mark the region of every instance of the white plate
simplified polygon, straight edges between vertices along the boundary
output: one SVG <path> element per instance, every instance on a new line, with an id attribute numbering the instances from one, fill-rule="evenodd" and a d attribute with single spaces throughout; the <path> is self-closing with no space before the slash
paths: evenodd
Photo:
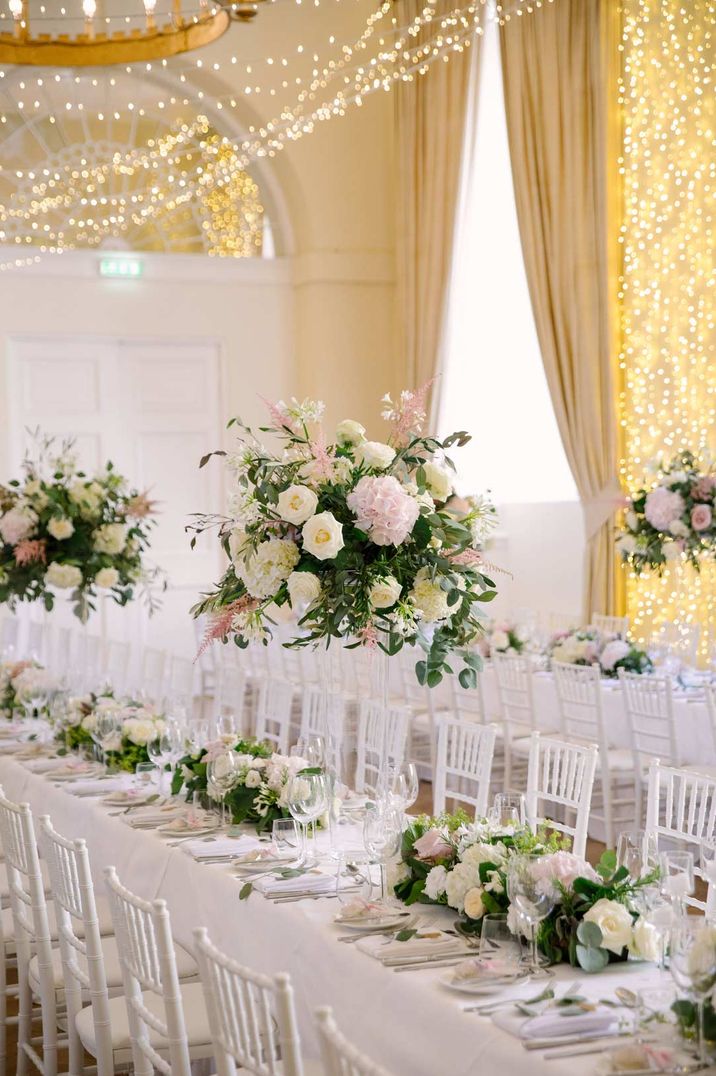
<path id="1" fill-rule="evenodd" d="M 456 992 L 474 995 L 484 995 L 503 990 L 526 979 L 529 973 L 527 971 L 511 976 L 485 976 L 479 979 L 465 980 L 454 980 L 452 970 L 442 976 L 439 981 L 445 987 Z"/>
<path id="2" fill-rule="evenodd" d="M 300 859 L 293 858 L 289 859 L 285 857 L 274 857 L 246 862 L 237 862 L 235 859 L 231 861 L 232 866 L 242 873 L 249 874 L 255 874 L 280 870 L 288 870 L 297 866 Z"/>
<path id="3" fill-rule="evenodd" d="M 147 792 L 146 793 L 128 798 L 126 796 L 120 797 L 120 793 L 110 793 L 102 799 L 102 803 L 108 806 L 119 807 L 130 807 L 147 805 L 149 801 L 156 797 L 156 793 Z"/>
<path id="4" fill-rule="evenodd" d="M 388 913 L 367 917 L 341 919 L 340 912 L 334 919 L 334 923 L 342 928 L 358 931 L 367 931 L 387 929 L 394 926 L 398 929 L 406 926 L 410 916 L 403 914 Z"/>
<path id="5" fill-rule="evenodd" d="M 100 769 L 96 770 L 91 769 L 68 773 L 59 774 L 52 771 L 47 771 L 41 775 L 52 781 L 60 781 L 65 782 L 86 779 L 91 779 L 99 776 L 104 772 Z"/>
<path id="6" fill-rule="evenodd" d="M 221 827 L 217 825 L 194 829 L 181 829 L 171 828 L 167 825 L 162 825 L 156 831 L 164 836 L 173 837 L 177 839 L 199 837 L 216 833 Z"/>

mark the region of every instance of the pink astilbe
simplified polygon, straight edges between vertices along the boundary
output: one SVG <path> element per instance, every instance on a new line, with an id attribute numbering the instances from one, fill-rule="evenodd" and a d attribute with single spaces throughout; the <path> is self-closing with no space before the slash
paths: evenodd
<path id="1" fill-rule="evenodd" d="M 458 553 L 450 555 L 450 560 L 456 565 L 468 567 L 479 567 L 483 565 L 484 561 L 481 553 L 475 549 L 469 548 Z"/>
<path id="2" fill-rule="evenodd" d="M 26 539 L 19 542 L 14 550 L 15 561 L 18 566 L 23 566 L 35 563 L 46 563 L 46 539 Z"/>
<path id="3" fill-rule="evenodd" d="M 234 617 L 241 613 L 253 611 L 259 605 L 258 601 L 247 594 L 216 611 L 209 614 L 207 627 L 201 644 L 194 660 L 196 662 L 215 641 L 226 638 L 231 628 Z"/>
<path id="4" fill-rule="evenodd" d="M 127 503 L 126 512 L 130 518 L 140 519 L 155 514 L 157 502 L 150 499 L 147 490 L 131 498 Z"/>
<path id="5" fill-rule="evenodd" d="M 409 439 L 410 434 L 420 432 L 427 416 L 427 408 L 429 392 L 436 379 L 434 376 L 417 389 L 413 391 L 403 390 L 400 395 L 400 403 L 383 412 L 383 416 L 393 423 L 393 429 L 389 439 L 391 443 L 399 445 L 405 444 Z"/>
<path id="6" fill-rule="evenodd" d="M 281 408 L 281 401 L 277 404 L 272 403 L 261 395 L 260 398 L 267 407 L 272 424 L 279 429 L 286 427 L 294 433 L 300 432 L 298 424 L 286 411 Z"/>
<path id="7" fill-rule="evenodd" d="M 311 441 L 309 446 L 313 457 L 313 466 L 312 470 L 315 477 L 323 478 L 326 482 L 331 482 L 334 477 L 334 458 L 329 452 L 327 448 L 323 428 L 319 428 L 315 439 Z"/>

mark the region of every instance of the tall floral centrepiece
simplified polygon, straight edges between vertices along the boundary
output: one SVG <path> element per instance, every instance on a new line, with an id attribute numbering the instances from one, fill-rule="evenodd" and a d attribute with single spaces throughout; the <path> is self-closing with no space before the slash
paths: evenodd
<path id="1" fill-rule="evenodd" d="M 47 610 L 53 609 L 56 590 L 69 591 L 76 617 L 86 622 L 99 594 L 106 594 L 120 605 L 126 605 L 141 590 L 152 612 L 156 605 L 151 589 L 161 573 L 146 566 L 143 559 L 152 525 L 153 505 L 145 494 L 131 488 L 109 461 L 101 471 L 92 477 L 79 470 L 72 438 L 56 446 L 54 438 L 36 435 L 36 453 L 26 455 L 22 465 L 23 478 L 0 486 L 0 602 L 14 608 L 19 601 L 41 601 Z"/>
<path id="2" fill-rule="evenodd" d="M 447 659 L 457 650 L 465 660 L 459 675 L 464 687 L 473 686 L 481 658 L 469 647 L 482 632 L 480 605 L 496 596 L 493 581 L 484 573 L 480 547 L 495 520 L 494 507 L 482 498 L 474 498 L 459 518 L 449 508 L 454 489 L 454 467 L 446 451 L 469 440 L 467 433 L 455 433 L 441 441 L 422 433 L 428 385 L 415 392 L 403 391 L 397 404 L 385 396 L 382 417 L 391 424 L 386 442 L 367 440 L 365 427 L 352 419 L 341 421 L 330 444 L 321 426 L 324 404 L 308 400 L 269 405 L 271 424 L 259 431 L 276 439 L 282 448 L 273 453 L 237 418 L 228 424 L 240 431 L 240 446 L 226 459 L 235 481 L 230 518 L 198 517 L 194 529 L 199 532 L 216 525 L 230 564 L 215 590 L 193 609 L 195 615 L 210 614 L 207 641 L 232 638 L 240 646 L 269 639 L 276 607 L 289 605 L 299 615 L 299 630 L 289 646 L 311 645 L 334 638 L 382 649 L 392 656 L 406 644 L 420 644 L 427 656 L 415 666 L 420 681 L 434 687 L 451 668 Z"/>

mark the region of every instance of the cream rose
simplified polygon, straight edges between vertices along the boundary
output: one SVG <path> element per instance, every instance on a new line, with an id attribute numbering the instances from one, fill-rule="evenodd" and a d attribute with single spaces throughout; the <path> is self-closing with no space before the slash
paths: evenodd
<path id="1" fill-rule="evenodd" d="M 124 524 L 118 523 L 110 523 L 99 527 L 94 533 L 93 543 L 96 550 L 109 555 L 116 555 L 122 552 L 125 546 L 127 539 L 127 528 Z"/>
<path id="2" fill-rule="evenodd" d="M 105 589 L 109 589 L 117 585 L 120 577 L 118 569 L 112 568 L 103 568 L 95 575 L 95 582 L 98 587 Z"/>
<path id="3" fill-rule="evenodd" d="M 378 609 L 391 607 L 399 599 L 402 589 L 400 583 L 391 575 L 372 584 L 369 591 L 369 601 L 372 607 Z"/>
<path id="4" fill-rule="evenodd" d="M 278 496 L 277 509 L 282 520 L 297 525 L 303 524 L 315 513 L 318 502 L 318 498 L 315 492 L 307 486 L 295 484 L 290 486 Z"/>
<path id="5" fill-rule="evenodd" d="M 262 782 L 262 775 L 256 770 L 250 769 L 246 775 L 244 782 L 245 786 L 252 789 L 259 788 Z"/>
<path id="6" fill-rule="evenodd" d="M 355 420 L 347 419 L 339 423 L 336 430 L 336 439 L 339 445 L 355 445 L 361 443 L 365 438 L 366 428 Z"/>
<path id="7" fill-rule="evenodd" d="M 422 465 L 425 473 L 426 488 L 436 502 L 446 502 L 452 494 L 453 490 L 453 482 L 451 473 L 448 469 L 432 461 L 428 461 Z"/>
<path id="8" fill-rule="evenodd" d="M 365 441 L 356 446 L 355 453 L 356 460 L 372 470 L 384 470 L 388 468 L 395 458 L 395 452 L 392 447 L 384 443 L 372 441 Z"/>
<path id="9" fill-rule="evenodd" d="M 287 584 L 291 606 L 309 605 L 317 600 L 321 592 L 321 586 L 320 579 L 314 573 L 305 571 L 299 572 L 294 572 L 288 577 Z"/>
<path id="10" fill-rule="evenodd" d="M 473 887 L 465 894 L 464 901 L 464 912 L 467 917 L 471 919 L 480 919 L 484 915 L 486 910 L 483 899 L 483 891 L 481 887 Z"/>
<path id="11" fill-rule="evenodd" d="M 60 589 L 70 589 L 80 586 L 82 582 L 82 572 L 78 567 L 57 562 L 53 562 L 48 568 L 45 574 L 45 580 L 47 584 L 54 586 Z"/>
<path id="12" fill-rule="evenodd" d="M 323 560 L 334 558 L 344 546 L 342 526 L 331 512 L 324 512 L 313 516 L 303 525 L 302 534 L 304 549 L 318 559 Z"/>
<path id="13" fill-rule="evenodd" d="M 662 935 L 655 925 L 640 917 L 633 926 L 632 939 L 629 945 L 630 953 L 638 959 L 655 963 L 660 961 L 662 953 Z"/>
<path id="14" fill-rule="evenodd" d="M 602 946 L 617 955 L 621 954 L 622 950 L 629 945 L 632 939 L 633 923 L 631 914 L 623 904 L 608 899 L 602 898 L 595 903 L 584 916 L 585 921 L 594 922 L 602 931 Z"/>
<path id="15" fill-rule="evenodd" d="M 71 520 L 65 517 L 53 517 L 48 521 L 47 528 L 50 534 L 57 540 L 65 540 L 71 537 L 75 529 Z"/>

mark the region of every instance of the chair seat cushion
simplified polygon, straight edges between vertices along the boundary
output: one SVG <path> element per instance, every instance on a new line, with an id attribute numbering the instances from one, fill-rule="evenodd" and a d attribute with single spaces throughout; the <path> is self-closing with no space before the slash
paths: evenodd
<path id="1" fill-rule="evenodd" d="M 102 948 L 107 985 L 110 990 L 122 987 L 122 974 L 119 958 L 116 939 L 111 936 L 102 939 Z M 192 979 L 199 976 L 196 963 L 190 953 L 175 943 L 175 949 L 178 975 L 180 979 Z M 52 967 L 54 984 L 57 989 L 61 989 L 64 985 L 61 955 L 59 948 L 53 948 L 52 953 Z M 38 957 L 34 956 L 30 961 L 29 970 L 29 976 L 32 989 L 36 994 L 39 990 Z M 80 966 L 86 970 L 86 962 L 80 958 Z"/>
<path id="2" fill-rule="evenodd" d="M 14 939 L 14 928 L 11 909 L 7 908 L 0 911 L 0 921 L 7 954 L 14 954 L 15 950 Z M 100 931 L 103 936 L 112 935 L 113 928 L 110 910 L 106 898 L 99 895 L 96 899 L 96 905 Z M 48 906 L 48 916 L 51 939 L 56 942 L 58 935 L 53 903 L 49 901 Z M 83 926 L 79 922 L 76 927 L 77 936 L 83 937 Z"/>
<path id="3" fill-rule="evenodd" d="M 696 775 L 701 775 L 708 778 L 716 780 L 716 767 L 707 765 L 697 764 L 690 764 L 680 767 Z"/>
<path id="4" fill-rule="evenodd" d="M 191 983 L 180 987 L 188 1042 L 190 1046 L 206 1046 L 211 1053 L 211 1034 L 201 984 Z M 131 1042 L 125 997 L 119 996 L 109 1000 L 110 1031 L 113 1051 L 130 1050 Z M 97 1057 L 97 1043 L 91 1006 L 86 1006 L 76 1017 L 76 1030 L 85 1049 L 93 1056 Z M 143 1001 L 150 1012 L 160 1020 L 164 1019 L 163 1001 L 154 993 L 144 992 Z M 149 1027 L 150 1044 L 158 1051 L 165 1049 L 168 1041 L 154 1029 Z"/>

